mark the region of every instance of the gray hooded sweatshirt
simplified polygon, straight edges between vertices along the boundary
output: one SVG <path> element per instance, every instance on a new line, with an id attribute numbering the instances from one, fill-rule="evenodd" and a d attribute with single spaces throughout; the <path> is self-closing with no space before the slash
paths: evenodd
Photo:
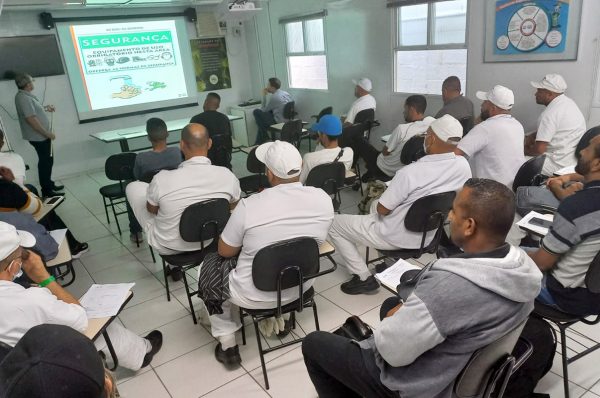
<path id="1" fill-rule="evenodd" d="M 379 372 L 382 383 L 403 398 L 451 398 L 454 381 L 475 350 L 487 345 L 504 335 L 525 320 L 533 308 L 533 302 L 540 290 L 542 275 L 537 266 L 523 250 L 507 244 L 491 252 L 436 260 L 423 274 L 414 291 L 394 315 L 383 320 L 372 337 L 360 343 L 368 366 L 373 367 L 372 372 Z"/>

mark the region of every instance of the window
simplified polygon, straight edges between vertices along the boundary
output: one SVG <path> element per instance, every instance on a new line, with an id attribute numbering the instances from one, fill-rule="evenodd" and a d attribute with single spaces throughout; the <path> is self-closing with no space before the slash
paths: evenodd
<path id="1" fill-rule="evenodd" d="M 289 84 L 293 88 L 316 89 L 328 89 L 327 74 L 327 64 L 325 50 L 325 44 L 323 24 L 323 18 L 320 17 L 284 23 Z"/>
<path id="2" fill-rule="evenodd" d="M 453 75 L 459 76 L 465 90 L 467 58 L 466 35 L 467 0 L 453 0 L 449 1 L 432 1 L 420 4 L 395 7 L 396 35 L 396 45 L 394 50 L 395 72 L 395 92 L 435 94 L 441 94 L 441 84 L 446 77 Z"/>

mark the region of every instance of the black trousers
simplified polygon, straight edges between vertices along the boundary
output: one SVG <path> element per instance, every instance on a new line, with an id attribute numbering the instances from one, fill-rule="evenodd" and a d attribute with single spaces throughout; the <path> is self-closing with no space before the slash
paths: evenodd
<path id="1" fill-rule="evenodd" d="M 258 129 L 258 133 L 256 138 L 255 145 L 261 144 L 265 142 L 269 139 L 268 128 L 272 125 L 276 123 L 272 112 L 265 112 L 260 109 L 255 109 L 253 112 Z"/>
<path id="2" fill-rule="evenodd" d="M 38 174 L 43 197 L 53 191 L 54 183 L 51 178 L 53 163 L 53 156 L 51 156 L 51 139 L 47 139 L 43 141 L 28 141 L 34 148 L 38 156 Z"/>
<path id="3" fill-rule="evenodd" d="M 70 250 L 72 250 L 81 243 L 76 239 L 60 217 L 53 211 L 45 216 L 39 223 L 44 226 L 47 230 L 62 229 L 67 229 L 66 236 L 67 242 L 69 246 Z"/>
<path id="4" fill-rule="evenodd" d="M 375 177 L 384 181 L 389 181 L 392 177 L 389 176 L 378 167 L 377 163 L 377 159 L 380 153 L 377 149 L 376 149 L 365 139 L 361 137 L 360 139 L 354 142 L 354 147 L 355 155 L 357 154 L 364 159 L 368 171 L 367 175 Z"/>

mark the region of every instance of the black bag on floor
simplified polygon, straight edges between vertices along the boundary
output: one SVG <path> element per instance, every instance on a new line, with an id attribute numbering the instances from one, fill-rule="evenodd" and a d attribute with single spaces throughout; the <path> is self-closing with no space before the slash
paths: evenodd
<path id="1" fill-rule="evenodd" d="M 527 398 L 547 396 L 548 395 L 534 394 L 534 389 L 541 378 L 551 369 L 557 345 L 555 333 L 549 323 L 542 319 L 534 316 L 530 316 L 520 336 L 532 344 L 533 348 L 532 354 L 516 372 L 510 377 L 504 396 L 506 398 Z M 526 349 L 522 343 L 518 342 L 513 350 L 513 354 L 517 359 Z"/>
<path id="2" fill-rule="evenodd" d="M 342 326 L 333 332 L 335 334 L 352 339 L 357 341 L 361 341 L 366 339 L 370 337 L 373 333 L 373 332 L 370 326 L 364 322 L 357 316 L 353 315 L 354 316 L 350 316 Z"/>

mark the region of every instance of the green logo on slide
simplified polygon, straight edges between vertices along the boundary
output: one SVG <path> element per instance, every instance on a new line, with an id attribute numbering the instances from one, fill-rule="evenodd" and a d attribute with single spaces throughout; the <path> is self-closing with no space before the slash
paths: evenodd
<path id="1" fill-rule="evenodd" d="M 98 35 L 79 37 L 78 39 L 80 48 L 85 49 L 130 46 L 137 46 L 147 44 L 151 44 L 168 43 L 172 42 L 171 31 L 155 31 L 153 32 L 129 33 L 123 33 L 104 35 Z"/>

